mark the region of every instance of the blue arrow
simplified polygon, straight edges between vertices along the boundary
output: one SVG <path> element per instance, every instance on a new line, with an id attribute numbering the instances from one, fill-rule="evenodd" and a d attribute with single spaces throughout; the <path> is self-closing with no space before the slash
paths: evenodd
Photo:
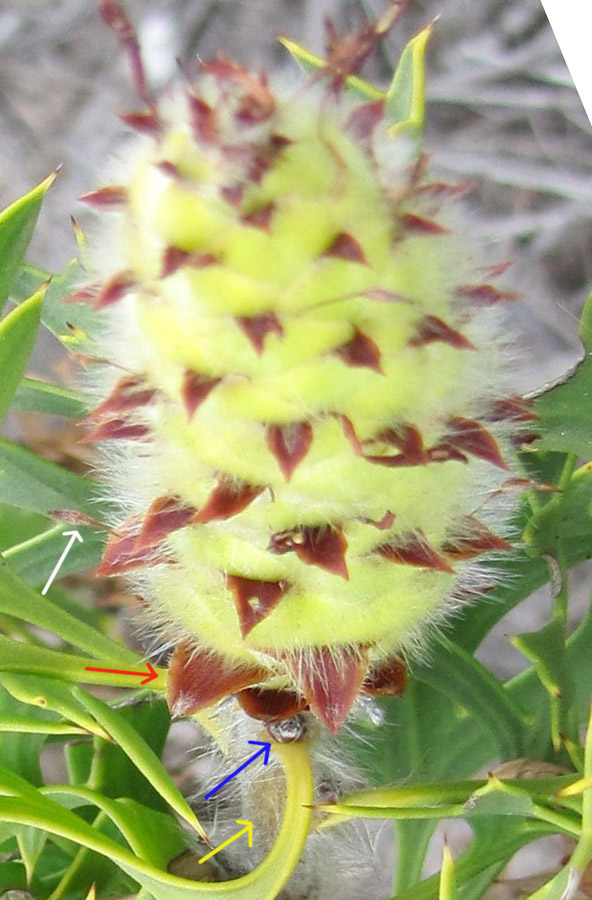
<path id="1" fill-rule="evenodd" d="M 271 742 L 248 741 L 249 744 L 261 746 L 260 749 L 251 757 L 237 769 L 227 777 L 216 787 L 206 794 L 204 799 L 208 799 L 218 791 L 222 787 L 263 754 L 264 755 L 263 764 L 268 765 L 271 746 Z"/>

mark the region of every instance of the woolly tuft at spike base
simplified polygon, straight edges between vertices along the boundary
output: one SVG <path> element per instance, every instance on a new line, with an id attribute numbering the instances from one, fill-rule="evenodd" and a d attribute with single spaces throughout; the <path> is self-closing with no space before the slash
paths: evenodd
<path id="1" fill-rule="evenodd" d="M 327 62 L 307 81 L 277 87 L 221 57 L 201 65 L 199 72 L 159 105 L 148 97 L 134 40 L 131 58 L 146 110 L 123 117 L 139 133 L 119 181 L 85 196 L 104 215 L 103 237 L 94 242 L 97 280 L 74 295 L 102 310 L 103 331 L 94 337 L 95 364 L 89 382 L 98 399 L 85 440 L 100 442 L 105 480 L 119 508 L 99 571 L 103 575 L 126 573 L 145 599 L 145 617 L 163 644 L 174 648 L 169 671 L 169 700 L 173 714 L 189 714 L 234 693 L 249 714 L 269 723 L 308 708 L 332 731 L 339 731 L 359 693 L 399 693 L 405 684 L 400 652 L 417 643 L 426 626 L 482 589 L 484 557 L 508 550 L 504 483 L 511 478 L 511 433 L 531 413 L 507 388 L 494 308 L 515 296 L 499 289 L 479 267 L 447 206 L 459 190 L 431 180 L 414 137 L 392 131 L 385 98 L 365 100 L 347 82 L 387 28 L 384 22 L 341 40 L 330 30 Z M 103 13 L 120 9 L 112 2 L 103 2 Z"/>

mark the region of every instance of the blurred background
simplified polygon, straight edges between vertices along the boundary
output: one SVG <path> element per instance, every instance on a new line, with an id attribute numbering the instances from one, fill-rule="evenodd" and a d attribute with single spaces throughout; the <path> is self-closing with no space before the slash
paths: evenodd
<path id="1" fill-rule="evenodd" d="M 592 284 L 592 131 L 539 0 L 411 0 L 407 12 L 365 74 L 385 86 L 404 43 L 425 24 L 439 18 L 428 52 L 428 108 L 425 144 L 440 175 L 477 181 L 475 190 L 462 202 L 468 207 L 472 232 L 481 236 L 489 259 L 514 261 L 504 285 L 523 294 L 525 300 L 507 311 L 507 327 L 515 337 L 518 386 L 529 391 L 561 375 L 581 356 L 577 318 Z M 72 213 L 84 228 L 89 216 L 77 196 L 100 185 L 108 160 L 127 134 L 116 113 L 138 109 L 125 59 L 115 38 L 104 25 L 92 0 L 0 0 L 0 208 L 5 206 L 61 164 L 61 175 L 46 199 L 28 261 L 58 272 L 77 251 L 69 219 Z M 126 0 L 125 6 L 138 31 L 150 84 L 159 93 L 178 75 L 177 59 L 208 58 L 221 49 L 244 64 L 282 69 L 295 65 L 275 39 L 282 32 L 316 53 L 323 53 L 325 15 L 341 28 L 352 27 L 384 10 L 386 0 Z M 540 628 L 549 613 L 549 596 L 541 592 L 519 607 L 487 641 L 479 654 L 502 677 L 515 673 L 525 662 L 510 646 L 504 634 Z M 27 442 L 53 458 L 73 453 L 74 436 L 54 433 L 49 441 L 21 419 L 10 426 Z M 59 381 L 68 379 L 64 357 L 52 336 L 44 335 L 33 361 L 37 374 Z M 574 618 L 588 598 L 591 568 L 581 568 L 573 574 Z M 542 868 L 549 849 L 531 847 L 513 871 L 520 875 Z M 182 770 L 187 748 L 181 737 L 171 750 Z M 501 890 L 494 897 L 518 896 Z"/>

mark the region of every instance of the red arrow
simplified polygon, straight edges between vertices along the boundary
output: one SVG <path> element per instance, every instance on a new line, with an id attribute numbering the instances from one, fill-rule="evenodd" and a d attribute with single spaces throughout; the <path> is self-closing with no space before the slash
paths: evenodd
<path id="1" fill-rule="evenodd" d="M 146 665 L 147 665 L 148 672 L 144 671 L 139 672 L 135 671 L 118 670 L 102 668 L 89 667 L 85 667 L 86 670 L 91 671 L 138 676 L 141 676 L 145 679 L 140 683 L 143 685 L 159 677 L 157 673 L 149 661 Z"/>

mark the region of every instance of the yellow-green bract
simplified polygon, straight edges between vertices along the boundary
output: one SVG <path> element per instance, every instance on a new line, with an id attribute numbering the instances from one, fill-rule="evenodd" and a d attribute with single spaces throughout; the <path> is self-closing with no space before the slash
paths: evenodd
<path id="1" fill-rule="evenodd" d="M 388 127 L 384 96 L 368 100 L 349 94 L 343 65 L 330 59 L 326 67 L 296 86 L 271 89 L 267 80 L 220 58 L 208 64 L 170 100 L 127 119 L 142 135 L 123 168 L 122 181 L 86 196 L 109 217 L 94 250 L 100 280 L 81 293 L 104 311 L 105 331 L 95 339 L 99 404 L 90 417 L 89 440 L 100 442 L 106 482 L 121 511 L 101 564 L 104 575 L 127 572 L 146 602 L 146 621 L 174 649 L 169 676 L 170 704 L 176 713 L 190 713 L 234 692 L 250 714 L 269 722 L 309 707 L 332 731 L 340 728 L 359 693 L 397 693 L 405 680 L 399 654 L 418 641 L 427 624 L 492 584 L 481 557 L 508 549 L 502 486 L 511 477 L 509 439 L 513 426 L 530 415 L 526 406 L 510 395 L 502 372 L 505 356 L 496 333 L 495 305 L 514 296 L 499 289 L 475 259 L 467 232 L 457 235 L 457 214 L 447 208 L 459 189 L 432 179 L 412 133 Z"/>

